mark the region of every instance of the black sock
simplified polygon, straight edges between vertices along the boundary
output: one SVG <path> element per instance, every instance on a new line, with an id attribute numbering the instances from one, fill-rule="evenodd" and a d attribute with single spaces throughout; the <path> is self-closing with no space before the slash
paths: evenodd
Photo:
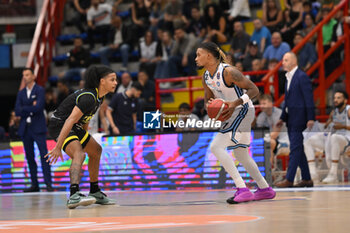
<path id="1" fill-rule="evenodd" d="M 99 191 L 100 191 L 100 189 L 98 185 L 98 181 L 94 182 L 90 182 L 90 193 L 95 193 Z"/>
<path id="2" fill-rule="evenodd" d="M 70 187 L 70 196 L 74 195 L 75 193 L 79 191 L 79 184 L 71 184 Z"/>

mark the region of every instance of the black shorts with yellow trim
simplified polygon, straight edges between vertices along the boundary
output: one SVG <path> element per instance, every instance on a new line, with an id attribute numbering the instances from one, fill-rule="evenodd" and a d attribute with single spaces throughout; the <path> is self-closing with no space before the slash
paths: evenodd
<path id="1" fill-rule="evenodd" d="M 90 139 L 90 136 L 88 132 L 78 124 L 74 124 L 71 130 L 65 140 L 62 146 L 62 150 L 65 151 L 66 148 L 69 143 L 75 140 L 78 140 L 82 146 L 82 148 L 85 148 Z M 57 141 L 57 139 L 64 124 L 58 121 L 50 121 L 48 127 L 49 135 Z"/>

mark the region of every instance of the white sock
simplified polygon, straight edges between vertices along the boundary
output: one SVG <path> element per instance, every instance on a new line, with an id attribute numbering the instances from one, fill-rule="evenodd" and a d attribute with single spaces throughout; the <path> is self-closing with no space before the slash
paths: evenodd
<path id="1" fill-rule="evenodd" d="M 336 176 L 337 176 L 338 164 L 338 162 L 332 162 L 331 167 L 329 173 L 329 175 Z"/>
<path id="2" fill-rule="evenodd" d="M 228 153 L 222 145 L 217 145 L 216 143 L 212 143 L 210 147 L 210 148 L 212 152 L 220 162 L 222 166 L 223 166 L 225 170 L 231 177 L 234 181 L 236 187 L 241 188 L 245 188 L 246 186 L 235 165 L 232 156 L 228 154 Z"/>
<path id="3" fill-rule="evenodd" d="M 316 166 L 315 161 L 310 161 L 312 162 L 308 162 L 309 169 L 311 174 L 316 174 L 317 173 L 316 170 Z"/>
<path id="4" fill-rule="evenodd" d="M 243 148 L 239 147 L 234 150 L 235 157 L 236 157 L 250 175 L 256 182 L 259 188 L 263 189 L 269 187 L 269 186 L 265 179 L 261 174 L 256 163 L 255 162 L 250 156 L 248 152 L 248 148 Z"/>

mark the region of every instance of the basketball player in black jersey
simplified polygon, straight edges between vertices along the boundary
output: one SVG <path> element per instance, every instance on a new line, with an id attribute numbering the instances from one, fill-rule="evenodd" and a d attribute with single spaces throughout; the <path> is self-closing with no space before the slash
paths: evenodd
<path id="1" fill-rule="evenodd" d="M 115 202 L 107 197 L 100 189 L 98 185 L 98 179 L 100 159 L 102 150 L 101 146 L 91 137 L 87 131 L 89 121 L 93 116 L 103 101 L 105 94 L 114 92 L 117 85 L 117 78 L 115 72 L 107 66 L 96 65 L 88 68 L 85 74 L 85 88 L 78 90 L 67 97 L 59 106 L 50 119 L 48 128 L 50 136 L 56 140 L 57 144 L 46 156 L 48 161 L 53 164 L 60 158 L 63 160 L 61 149 L 65 151 L 72 159 L 70 170 L 70 197 L 67 203 L 67 207 L 71 209 L 81 205 L 86 206 L 94 203 L 98 204 L 107 205 L 115 204 Z M 79 192 L 79 186 L 81 170 L 85 157 L 86 152 L 89 157 L 88 167 L 90 179 L 90 192 L 88 198 Z"/>

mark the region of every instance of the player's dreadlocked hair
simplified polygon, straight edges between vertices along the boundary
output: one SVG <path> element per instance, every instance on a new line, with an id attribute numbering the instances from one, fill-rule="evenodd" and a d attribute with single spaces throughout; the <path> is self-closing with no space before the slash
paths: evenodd
<path id="1" fill-rule="evenodd" d="M 225 53 L 223 52 L 219 46 L 212 42 L 204 42 L 203 44 L 202 42 L 198 48 L 201 48 L 207 50 L 209 52 L 216 58 L 221 62 L 225 63 L 230 64 L 227 58 L 226 57 Z"/>
<path id="2" fill-rule="evenodd" d="M 85 88 L 98 88 L 100 83 L 100 79 L 105 77 L 107 75 L 113 73 L 115 73 L 112 69 L 106 66 L 102 65 L 91 65 L 86 71 L 84 76 L 85 82 Z"/>

